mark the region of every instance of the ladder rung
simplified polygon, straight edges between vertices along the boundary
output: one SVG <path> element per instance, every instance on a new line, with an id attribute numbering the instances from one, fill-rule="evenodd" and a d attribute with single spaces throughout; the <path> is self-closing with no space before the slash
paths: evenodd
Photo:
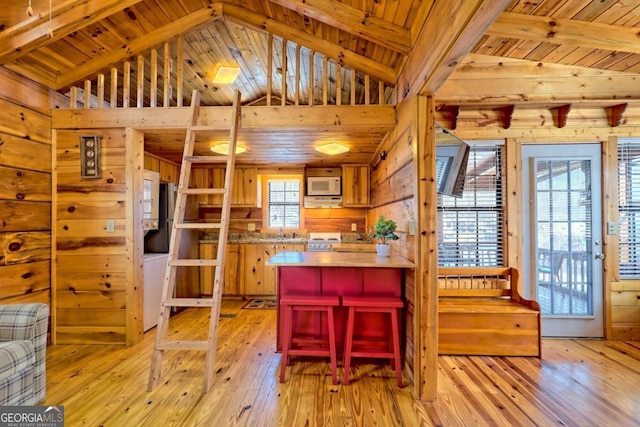
<path id="1" fill-rule="evenodd" d="M 176 228 L 183 229 L 210 229 L 221 228 L 221 224 L 219 223 L 193 223 L 189 222 L 191 223 L 177 223 L 175 224 Z"/>
<path id="2" fill-rule="evenodd" d="M 175 259 L 170 262 L 170 266 L 218 266 L 220 262 L 216 259 Z"/>
<path id="3" fill-rule="evenodd" d="M 186 188 L 188 189 L 183 189 L 180 191 L 184 194 L 196 195 L 209 194 L 224 194 L 226 190 L 223 188 Z"/>
<path id="4" fill-rule="evenodd" d="M 228 155 L 219 155 L 215 156 L 185 156 L 184 161 L 192 163 L 227 163 Z"/>
<path id="5" fill-rule="evenodd" d="M 156 345 L 156 349 L 161 350 L 208 350 L 208 341 L 163 341 Z"/>
<path id="6" fill-rule="evenodd" d="M 218 131 L 222 130 L 218 127 L 210 125 L 194 125 L 189 127 L 192 129 L 190 130 L 195 131 Z"/>
<path id="7" fill-rule="evenodd" d="M 161 303 L 165 307 L 211 307 L 215 304 L 216 300 L 209 298 L 171 298 Z"/>

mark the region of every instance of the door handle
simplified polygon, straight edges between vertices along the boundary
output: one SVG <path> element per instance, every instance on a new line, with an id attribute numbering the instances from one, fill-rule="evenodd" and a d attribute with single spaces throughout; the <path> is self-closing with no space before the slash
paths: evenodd
<path id="1" fill-rule="evenodd" d="M 596 253 L 595 256 L 596 259 L 604 260 L 605 258 L 605 254 L 603 253 Z"/>

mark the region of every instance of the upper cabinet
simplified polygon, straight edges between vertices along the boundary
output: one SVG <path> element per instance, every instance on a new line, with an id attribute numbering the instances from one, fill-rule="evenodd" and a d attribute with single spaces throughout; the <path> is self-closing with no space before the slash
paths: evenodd
<path id="1" fill-rule="evenodd" d="M 369 166 L 365 164 L 346 164 L 342 166 L 342 181 L 343 207 L 368 207 L 370 202 L 369 199 Z"/>
<path id="2" fill-rule="evenodd" d="M 231 202 L 232 206 L 245 207 L 254 207 L 258 206 L 258 189 L 257 168 L 253 167 L 236 167 L 234 175 L 234 182 Z"/>
<path id="3" fill-rule="evenodd" d="M 257 168 L 238 166 L 234 172 L 234 181 L 231 199 L 231 205 L 234 207 L 254 207 L 258 206 L 258 189 Z M 211 168 L 193 168 L 191 174 L 191 186 L 197 188 L 223 188 L 225 177 L 225 168 L 217 167 Z M 198 195 L 198 202 L 200 206 L 222 206 L 222 195 Z"/>
<path id="4" fill-rule="evenodd" d="M 152 171 L 158 172 L 160 177 L 160 181 L 163 182 L 178 183 L 179 177 L 179 166 L 174 163 L 167 161 L 153 155 L 150 155 L 145 153 L 144 158 L 144 169 Z"/>

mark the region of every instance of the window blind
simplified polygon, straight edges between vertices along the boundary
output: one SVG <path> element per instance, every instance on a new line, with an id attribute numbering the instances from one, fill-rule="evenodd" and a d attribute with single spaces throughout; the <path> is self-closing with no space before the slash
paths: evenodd
<path id="1" fill-rule="evenodd" d="M 268 191 L 268 228 L 289 228 L 300 229 L 300 179 L 269 179 L 267 183 Z"/>
<path id="2" fill-rule="evenodd" d="M 465 178 L 464 190 L 461 199 L 438 194 L 438 257 L 440 266 L 502 266 L 504 257 L 503 228 L 503 177 L 502 146 L 471 146 Z"/>
<path id="3" fill-rule="evenodd" d="M 618 143 L 618 173 L 619 195 L 619 222 L 618 226 L 619 248 L 619 262 L 620 278 L 631 279 L 640 278 L 640 139 L 620 139 Z"/>

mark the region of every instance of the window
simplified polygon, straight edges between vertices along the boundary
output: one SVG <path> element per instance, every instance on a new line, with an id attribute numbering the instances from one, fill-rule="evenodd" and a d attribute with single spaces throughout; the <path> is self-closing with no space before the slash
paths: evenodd
<path id="1" fill-rule="evenodd" d="M 442 195 L 438 195 L 438 254 L 440 266 L 465 266 L 474 267 L 503 265 L 503 203 L 502 154 L 501 146 L 493 144 L 489 146 L 485 144 L 471 146 L 466 174 L 463 194 L 461 198 Z"/>
<path id="2" fill-rule="evenodd" d="M 620 139 L 618 146 L 618 173 L 619 195 L 619 222 L 618 226 L 619 248 L 619 270 L 621 279 L 629 279 L 640 278 L 640 139 Z"/>
<path id="3" fill-rule="evenodd" d="M 301 177 L 266 177 L 267 217 L 267 228 L 274 229 L 299 229 L 301 224 Z"/>

